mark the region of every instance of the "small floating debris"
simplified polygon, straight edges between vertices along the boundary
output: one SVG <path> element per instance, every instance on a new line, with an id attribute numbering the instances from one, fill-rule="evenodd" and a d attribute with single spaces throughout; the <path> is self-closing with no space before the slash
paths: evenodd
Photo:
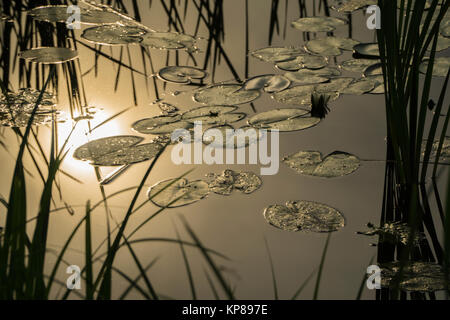
<path id="1" fill-rule="evenodd" d="M 193 98 L 196 102 L 207 105 L 237 105 L 252 102 L 260 96 L 260 92 L 257 90 L 241 90 L 243 85 L 237 84 L 221 84 L 219 85 L 214 85 L 199 89 L 194 93 Z"/>
<path id="2" fill-rule="evenodd" d="M 324 67 L 328 64 L 328 60 L 326 57 L 307 54 L 302 54 L 304 55 L 300 55 L 293 59 L 280 62 L 276 63 L 276 68 L 286 71 L 297 71 L 304 68 L 311 69 L 319 69 Z"/>
<path id="3" fill-rule="evenodd" d="M 154 158 L 163 147 L 160 143 L 154 142 L 146 144 L 138 145 L 144 139 L 136 136 L 114 136 L 100 139 L 89 142 L 77 148 L 74 153 L 74 158 L 84 161 L 88 161 L 91 165 L 98 166 L 122 166 L 146 161 Z"/>
<path id="4" fill-rule="evenodd" d="M 450 67 L 450 57 L 436 57 L 434 61 L 433 69 L 432 74 L 433 76 L 444 77 L 446 76 Z M 426 74 L 428 67 L 428 63 L 429 59 L 427 59 L 423 61 L 419 67 L 419 71 L 424 74 Z"/>
<path id="5" fill-rule="evenodd" d="M 199 80 L 203 79 L 208 75 L 205 71 L 194 67 L 186 66 L 168 66 L 161 69 L 158 73 L 158 78 L 164 81 L 174 83 L 186 84 L 190 84 L 194 80 Z"/>
<path id="6" fill-rule="evenodd" d="M 264 213 L 264 217 L 267 222 L 273 226 L 283 230 L 297 232 L 295 231 L 314 232 L 333 232 L 345 227 L 345 220 L 342 214 L 337 210 L 324 204 L 308 201 L 298 200 L 300 201 L 290 201 L 286 202 L 286 205 L 272 205 L 265 209 Z"/>
<path id="7" fill-rule="evenodd" d="M 349 38 L 333 37 L 326 37 L 324 38 L 311 40 L 307 42 L 305 46 L 308 51 L 319 55 L 326 56 L 338 56 L 342 54 L 342 50 L 352 51 L 355 45 L 359 44 L 359 42 L 355 40 Z"/>
<path id="8" fill-rule="evenodd" d="M 411 233 L 411 229 L 407 223 L 397 222 L 392 223 L 387 223 L 380 227 L 376 227 L 373 223 L 368 223 L 367 226 L 370 229 L 367 231 L 357 233 L 359 234 L 369 236 L 373 236 L 378 235 L 382 237 L 383 241 L 387 241 L 393 244 L 401 243 L 407 245 Z M 417 231 L 412 241 L 414 245 L 419 245 L 421 241 L 425 239 L 425 233 Z"/>
<path id="9" fill-rule="evenodd" d="M 408 262 L 403 269 L 402 277 L 398 287 L 402 290 L 412 292 L 433 292 L 447 289 L 445 273 L 442 267 L 438 264 L 430 262 Z M 400 262 L 394 262 L 390 263 L 385 263 L 380 265 L 381 269 L 381 283 L 382 287 L 393 287 L 397 280 L 401 264 Z"/>
<path id="10" fill-rule="evenodd" d="M 296 58 L 298 56 L 305 53 L 302 49 L 298 48 L 288 47 L 267 47 L 265 48 L 259 49 L 252 52 L 251 51 L 251 55 L 261 60 L 266 62 L 270 62 L 274 63 Z"/>
<path id="11" fill-rule="evenodd" d="M 199 180 L 190 182 L 186 179 L 182 178 L 183 179 L 171 179 L 160 182 L 149 189 L 148 196 L 151 202 L 160 207 L 174 208 L 192 204 L 206 197 L 210 191 L 208 185 L 205 181 Z"/>
<path id="12" fill-rule="evenodd" d="M 232 170 L 228 169 L 218 175 L 213 173 L 207 175 L 207 177 L 211 179 L 209 183 L 209 187 L 211 191 L 217 194 L 224 195 L 230 195 L 234 189 L 238 190 L 245 194 L 250 194 L 254 192 L 260 188 L 262 184 L 262 181 L 260 177 L 252 172 L 236 172 Z"/>
<path id="13" fill-rule="evenodd" d="M 268 93 L 272 93 L 282 91 L 288 88 L 291 84 L 290 80 L 283 76 L 279 75 L 261 75 L 249 79 L 244 83 L 243 90 L 263 90 Z"/>
<path id="14" fill-rule="evenodd" d="M 78 52 L 75 50 L 67 48 L 53 47 L 40 47 L 20 52 L 18 55 L 21 58 L 29 61 L 33 63 L 48 64 L 58 64 L 70 61 L 76 59 L 78 56 Z"/>
<path id="15" fill-rule="evenodd" d="M 346 24 L 346 21 L 342 19 L 331 17 L 307 17 L 305 18 L 301 18 L 291 23 L 292 27 L 301 31 L 306 32 L 330 32 L 334 30 L 338 27 Z"/>
<path id="16" fill-rule="evenodd" d="M 316 117 L 311 117 L 309 111 L 301 109 L 276 109 L 265 112 L 259 113 L 248 120 L 248 124 L 253 127 L 259 129 L 278 130 L 282 132 L 298 131 L 310 128 L 320 123 L 321 119 Z"/>
<path id="17" fill-rule="evenodd" d="M 105 25 L 94 27 L 89 28 L 85 30 L 81 36 L 84 39 L 93 43 L 103 45 L 119 45 L 138 44 L 142 41 L 142 37 L 146 32 L 146 30 L 133 26 L 121 25 Z"/>
<path id="18" fill-rule="evenodd" d="M 360 166 L 360 160 L 355 156 L 346 152 L 336 151 L 328 155 L 324 158 L 321 152 L 317 151 L 300 151 L 289 156 L 283 158 L 282 161 L 291 168 L 295 170 L 299 174 L 319 177 L 330 178 L 340 177 L 354 173 Z"/>
<path id="19" fill-rule="evenodd" d="M 175 113 L 179 111 L 178 107 L 175 106 L 171 104 L 164 102 L 161 102 L 157 103 L 158 108 L 162 111 L 163 114 L 171 114 Z"/>

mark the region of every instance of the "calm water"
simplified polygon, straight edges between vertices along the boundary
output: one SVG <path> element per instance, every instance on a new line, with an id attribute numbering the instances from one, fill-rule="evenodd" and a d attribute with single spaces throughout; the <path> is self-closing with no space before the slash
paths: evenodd
<path id="1" fill-rule="evenodd" d="M 227 197 L 211 194 L 206 199 L 184 207 L 167 210 L 139 231 L 133 238 L 176 238 L 175 225 L 185 240 L 189 239 L 180 222 L 179 215 L 184 216 L 205 245 L 227 255 L 232 261 L 216 260 L 223 267 L 239 299 L 269 299 L 273 297 L 271 274 L 264 238 L 268 241 L 273 260 L 281 298 L 290 298 L 303 280 L 318 266 L 327 234 L 293 233 L 277 229 L 267 224 L 263 217 L 263 209 L 272 204 L 283 204 L 289 200 L 307 200 L 320 202 L 340 210 L 346 218 L 346 227 L 332 234 L 321 285 L 320 299 L 354 299 L 370 259 L 376 255 L 377 248 L 369 245 L 378 239 L 355 234 L 364 229 L 367 222 L 379 223 L 384 176 L 384 162 L 362 162 L 361 168 L 352 175 L 333 179 L 323 179 L 298 175 L 280 161 L 279 174 L 272 176 L 263 176 L 263 188 L 248 196 L 237 192 Z M 303 131 L 280 134 L 280 158 L 301 150 L 319 150 L 325 155 L 337 150 L 355 154 L 361 159 L 381 160 L 385 159 L 385 112 L 383 95 L 343 96 L 329 104 L 331 112 L 318 126 Z M 94 204 L 102 198 L 93 167 L 71 157 L 74 149 L 87 141 L 85 124 L 79 126 L 71 141 L 73 147 L 62 168 L 83 182 L 78 184 L 61 175 L 62 198 L 76 210 L 72 217 L 64 209 L 53 215 L 49 235 L 49 245 L 57 251 L 84 213 L 84 205 L 89 198 Z M 132 81 L 129 70 L 122 68 L 117 90 L 114 89 L 117 64 L 99 57 L 97 77 L 92 70 L 83 77 L 88 104 L 102 109 L 91 122 L 94 126 L 123 109 L 133 105 Z M 154 242 L 136 244 L 135 249 L 144 266 L 156 257 L 160 258 L 149 274 L 157 291 L 175 298 L 190 298 L 190 292 L 179 246 Z M 225 0 L 224 5 L 224 40 L 221 44 L 242 80 L 246 76 L 245 2 L 240 0 Z M 157 115 L 161 111 L 152 103 L 156 98 L 152 81 L 147 84 L 143 76 L 134 74 L 138 105 L 94 132 L 89 139 L 126 134 L 137 134 L 131 130 L 131 124 L 140 119 Z M 160 181 L 179 176 L 189 169 L 195 169 L 189 176 L 190 180 L 202 179 L 207 173 L 219 173 L 227 168 L 259 173 L 259 165 L 191 165 L 175 166 L 171 161 L 170 152 L 166 152 L 159 160 L 147 183 L 148 187 Z M 271 1 L 249 0 L 249 40 L 248 47 L 250 51 L 268 46 L 271 8 Z M 278 13 L 281 33 L 273 36 L 272 46 L 304 46 L 303 33 L 291 27 L 290 22 L 299 18 L 298 2 L 289 1 L 285 17 L 285 1 L 280 1 Z M 160 95 L 166 101 L 175 105 L 184 111 L 200 105 L 190 98 L 194 87 L 166 84 L 157 80 Z M 168 20 L 160 1 L 154 1 L 150 10 L 146 1 L 139 2 L 143 24 L 159 31 L 167 31 Z M 107 195 L 138 184 L 150 162 L 144 162 L 133 166 L 104 189 Z M 213 298 L 203 270 L 208 267 L 197 250 L 187 249 L 199 296 L 203 298 Z M 352 38 L 362 42 L 373 42 L 375 33 L 366 28 L 366 18 L 361 10 L 352 15 Z M 8 196 L 14 164 L 14 158 L 3 151 L 0 153 L 1 169 L 0 195 Z M 109 200 L 110 209 L 116 221 L 121 221 L 133 194 L 129 192 Z M 272 65 L 249 56 L 248 61 L 249 77 L 281 72 Z M 100 243 L 106 235 L 105 209 L 98 208 L 93 216 L 95 243 Z M 70 264 L 83 265 L 84 240 L 80 232 L 66 258 Z M 36 210 L 42 185 L 36 173 L 34 178 L 29 178 L 27 187 L 30 207 Z M 138 272 L 127 251 L 121 250 L 115 265 L 130 276 Z M 80 62 L 82 73 L 89 71 L 95 63 L 95 57 L 91 50 L 79 45 Z M 258 112 L 287 106 L 278 103 L 266 93 L 253 103 Z M 205 83 L 233 80 L 232 76 L 223 58 L 215 71 L 214 81 L 209 75 Z M 159 209 L 152 204 L 148 204 L 131 218 L 130 230 Z M 200 52 L 193 55 L 202 67 L 209 33 L 204 24 L 200 24 L 199 36 L 204 38 L 199 41 Z M 190 4 L 184 24 L 185 33 L 193 35 L 199 12 Z M 139 46 L 130 46 L 129 50 L 134 69 L 144 70 Z M 154 69 L 159 70 L 167 64 L 165 51 L 151 50 Z M 18 145 L 10 129 L 2 129 L 13 155 L 17 153 Z M 64 141 L 72 125 L 68 122 L 59 126 L 60 142 Z M 50 128 L 40 128 L 40 141 L 48 147 Z M 315 288 L 312 280 L 299 298 L 310 299 Z M 124 280 L 118 277 L 113 281 L 119 293 L 128 286 Z M 66 91 L 62 89 L 58 104 L 64 109 L 68 108 Z M 342 26 L 335 31 L 336 36 L 349 37 L 349 26 Z M 193 64 L 185 52 L 179 54 L 179 65 Z M 238 109 L 250 116 L 255 113 L 250 104 L 243 104 Z M 120 47 L 106 48 L 102 51 L 119 58 Z M 345 51 L 343 55 L 336 57 L 337 64 L 351 58 L 351 52 Z M 313 1 L 307 1 L 308 16 L 313 14 Z M 372 299 L 375 293 L 365 290 L 363 298 Z M 177 61 L 172 51 L 168 64 L 173 66 Z M 443 84 L 439 78 L 433 84 L 437 91 Z M 317 0 L 315 10 L 317 15 L 325 15 L 322 9 L 319 13 Z M 10 80 L 15 84 L 18 76 L 16 71 Z M 127 8 L 132 8 L 131 1 L 123 0 Z M 59 277 L 64 280 L 66 276 L 61 267 Z M 122 61 L 129 63 L 125 49 Z M 332 10 L 332 16 L 346 18 Z M 137 203 L 146 200 L 145 191 Z M 101 171 L 106 174 L 112 170 L 106 168 Z M 344 71 L 343 75 L 358 76 Z M 1 207 L 0 213 L 4 217 L 5 210 Z M 212 70 L 209 64 L 207 71 L 211 75 Z M 55 257 L 49 254 L 50 264 Z M 173 95 L 177 90 L 185 93 Z M 284 34 L 285 18 L 287 26 Z M 134 293 L 130 297 L 140 297 Z"/>

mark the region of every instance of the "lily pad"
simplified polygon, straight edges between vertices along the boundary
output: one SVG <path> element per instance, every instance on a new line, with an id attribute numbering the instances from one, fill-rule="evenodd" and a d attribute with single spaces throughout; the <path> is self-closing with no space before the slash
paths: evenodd
<path id="1" fill-rule="evenodd" d="M 331 232 L 336 231 L 345 226 L 345 220 L 341 213 L 337 210 L 324 204 L 310 201 L 298 200 L 300 201 L 288 201 L 285 206 L 281 205 L 272 205 L 265 209 L 264 214 L 265 220 L 270 224 L 280 229 L 287 231 L 291 231 L 320 232 Z"/>
<path id="2" fill-rule="evenodd" d="M 296 72 L 290 72 L 285 74 L 285 77 L 291 81 L 292 82 L 298 84 L 311 84 L 322 83 L 328 81 L 329 79 L 328 77 L 324 77 L 315 75 L 306 75 Z"/>
<path id="3" fill-rule="evenodd" d="M 276 66 L 279 69 L 287 71 L 296 71 L 304 68 L 313 69 L 319 69 L 324 67 L 329 63 L 326 57 L 310 55 L 300 55 L 293 59 L 277 63 Z"/>
<path id="4" fill-rule="evenodd" d="M 355 156 L 348 153 L 337 151 L 330 154 L 324 158 L 320 152 L 316 151 L 300 151 L 282 159 L 283 162 L 300 174 L 320 177 L 329 178 L 341 177 L 355 172 L 360 167 L 360 160 Z"/>
<path id="5" fill-rule="evenodd" d="M 98 166 L 120 166 L 145 161 L 153 158 L 161 150 L 162 145 L 158 143 L 152 143 L 141 145 L 137 145 L 144 139 L 136 136 L 114 136 L 91 141 L 77 148 L 74 153 L 74 158 L 84 161 L 88 161 L 90 164 Z"/>
<path id="6" fill-rule="evenodd" d="M 171 134 L 174 130 L 179 129 L 191 129 L 193 126 L 191 122 L 181 120 L 181 115 L 176 114 L 174 115 L 167 115 L 159 116 L 151 118 L 143 119 L 136 122 L 132 125 L 132 129 L 142 134 Z"/>
<path id="7" fill-rule="evenodd" d="M 309 111 L 301 109 L 275 109 L 257 114 L 248 120 L 248 124 L 253 127 L 260 129 L 277 130 L 284 132 L 297 131 L 302 130 L 313 127 L 318 124 L 322 120 L 319 118 L 311 117 Z"/>
<path id="8" fill-rule="evenodd" d="M 280 103 L 296 105 L 311 105 L 311 95 L 315 92 L 323 93 L 327 93 L 330 97 L 330 101 L 336 100 L 339 96 L 339 92 L 331 92 L 332 86 L 336 86 L 336 84 L 328 83 L 322 83 L 324 84 L 312 85 L 306 85 L 296 86 L 275 94 L 273 96 L 274 99 Z M 343 85 L 348 85 L 351 81 L 351 80 L 346 84 L 341 84 L 339 88 Z M 318 89 L 320 91 L 315 91 Z M 320 85 L 324 85 L 320 87 Z"/>
<path id="9" fill-rule="evenodd" d="M 370 57 L 374 58 L 378 58 L 380 55 L 378 43 L 362 43 L 355 45 L 353 48 L 356 53 L 362 56 Z"/>
<path id="10" fill-rule="evenodd" d="M 432 75 L 434 76 L 445 77 L 450 67 L 450 57 L 436 57 L 434 61 L 433 70 Z M 422 62 L 419 68 L 419 71 L 424 74 L 426 74 L 428 66 L 428 62 L 429 60 L 427 59 Z"/>
<path id="11" fill-rule="evenodd" d="M 261 60 L 266 62 L 270 62 L 274 63 L 291 59 L 295 58 L 299 55 L 304 54 L 303 50 L 299 48 L 287 47 L 268 47 L 252 51 L 251 55 Z"/>
<path id="12" fill-rule="evenodd" d="M 243 90 L 242 85 L 236 84 L 222 84 L 218 85 L 214 85 L 199 89 L 195 92 L 193 97 L 194 101 L 202 104 L 211 105 L 237 105 L 252 102 L 260 96 L 260 92 L 257 90 Z"/>
<path id="13" fill-rule="evenodd" d="M 188 66 L 168 66 L 161 69 L 158 73 L 158 77 L 162 80 L 167 82 L 187 84 L 191 83 L 193 79 L 197 80 L 205 78 L 207 74 L 204 70 Z"/>
<path id="14" fill-rule="evenodd" d="M 36 48 L 20 52 L 18 55 L 21 58 L 29 61 L 34 63 L 45 64 L 58 64 L 70 61 L 76 59 L 78 56 L 78 51 L 67 48 L 51 47 L 39 47 L 41 48 Z"/>
<path id="15" fill-rule="evenodd" d="M 351 13 L 355 11 L 366 7 L 372 5 L 377 5 L 379 1 L 375 0 L 334 0 L 332 5 L 331 8 L 339 12 L 347 13 Z"/>
<path id="16" fill-rule="evenodd" d="M 149 32 L 143 36 L 142 40 L 141 45 L 146 46 L 157 49 L 166 50 L 177 50 L 184 49 L 192 52 L 196 50 L 196 40 L 194 37 L 184 34 L 172 32 Z"/>
<path id="17" fill-rule="evenodd" d="M 341 64 L 341 68 L 347 71 L 363 74 L 361 73 L 364 73 L 366 69 L 380 62 L 378 60 L 366 59 L 351 59 L 345 61 Z"/>
<path id="18" fill-rule="evenodd" d="M 231 125 L 226 124 L 226 125 L 213 126 L 205 130 L 203 137 L 203 143 L 210 146 L 214 148 L 223 148 L 236 149 L 245 148 L 252 144 L 253 144 L 260 140 L 265 134 L 263 131 L 254 128 L 249 126 L 245 126 L 238 129 L 233 128 Z M 218 130 L 221 134 L 221 140 L 216 140 L 216 136 L 217 132 L 211 130 Z"/>
<path id="19" fill-rule="evenodd" d="M 252 172 L 236 172 L 228 169 L 224 171 L 219 175 L 213 174 L 206 175 L 212 180 L 209 183 L 209 187 L 211 191 L 217 194 L 224 195 L 230 195 L 234 189 L 238 190 L 245 194 L 250 194 L 254 192 L 260 188 L 262 184 L 262 181 L 260 177 Z"/>
<path id="20" fill-rule="evenodd" d="M 222 125 L 239 121 L 246 117 L 246 113 L 233 113 L 238 108 L 234 106 L 206 106 L 193 109 L 186 112 L 182 115 L 182 119 L 192 123 L 198 121 L 210 125 L 215 125 L 220 124 Z"/>
<path id="21" fill-rule="evenodd" d="M 403 290 L 413 292 L 433 292 L 447 289 L 444 270 L 439 264 L 428 262 L 408 262 L 403 269 L 402 278 L 399 284 L 400 289 Z M 381 285 L 384 287 L 390 287 L 394 285 L 400 269 L 400 262 L 394 262 L 390 263 L 387 263 L 380 265 L 381 269 Z"/>
<path id="22" fill-rule="evenodd" d="M 353 50 L 353 47 L 360 43 L 357 41 L 349 38 L 333 37 L 324 37 L 326 38 L 311 40 L 306 43 L 306 47 L 309 52 L 315 53 L 319 55 L 328 56 L 337 56 L 342 54 L 342 50 Z"/>
<path id="23" fill-rule="evenodd" d="M 262 76 L 257 76 L 247 80 L 244 84 L 243 89 L 246 90 L 259 90 L 263 89 L 265 92 L 270 93 L 278 92 L 284 90 L 290 86 L 290 80 L 283 76 L 279 75 L 260 75 Z"/>
<path id="24" fill-rule="evenodd" d="M 89 28 L 84 31 L 81 37 L 87 40 L 96 44 L 105 45 L 120 45 L 137 44 L 142 41 L 142 36 L 147 33 L 145 30 L 134 26 L 118 25 L 105 25 Z"/>
<path id="25" fill-rule="evenodd" d="M 346 24 L 346 21 L 342 19 L 331 17 L 308 17 L 304 18 L 301 18 L 291 23 L 293 27 L 304 32 L 329 32 L 334 30 L 338 27 Z"/>
<path id="26" fill-rule="evenodd" d="M 186 179 L 182 178 L 183 179 L 172 179 L 160 182 L 149 189 L 148 194 L 149 199 L 157 206 L 171 208 L 180 207 L 194 203 L 206 197 L 210 191 L 208 185 L 205 181 L 199 180 L 190 182 Z"/>
<path id="27" fill-rule="evenodd" d="M 383 74 L 382 65 L 381 63 L 376 63 L 376 64 L 369 66 L 364 72 L 364 76 L 368 76 L 381 75 Z"/>
<path id="28" fill-rule="evenodd" d="M 50 5 L 48 6 L 43 6 L 32 9 L 28 13 L 32 18 L 36 20 L 54 23 L 59 22 L 66 22 L 72 14 L 67 12 L 69 7 L 64 5 Z M 95 25 L 112 24 L 123 21 L 123 19 L 118 15 L 112 12 L 100 10 L 91 10 L 80 8 L 80 22 L 84 24 L 91 24 Z"/>
<path id="29" fill-rule="evenodd" d="M 383 84 L 383 77 L 381 76 L 370 76 L 372 77 L 367 77 L 361 78 L 352 82 L 345 88 L 341 90 L 340 91 L 341 94 L 358 95 L 362 95 L 366 93 L 370 92 L 377 86 L 381 84 Z"/>
<path id="30" fill-rule="evenodd" d="M 370 230 L 363 232 L 358 232 L 358 234 L 369 236 L 373 236 L 377 235 L 382 236 L 384 241 L 397 245 L 400 243 L 407 246 L 412 230 L 407 223 L 397 222 L 393 223 L 386 223 L 381 227 L 375 227 L 372 223 L 368 223 L 367 226 Z M 422 240 L 426 239 L 425 233 L 416 231 L 414 237 L 412 241 L 414 245 L 420 245 Z"/>

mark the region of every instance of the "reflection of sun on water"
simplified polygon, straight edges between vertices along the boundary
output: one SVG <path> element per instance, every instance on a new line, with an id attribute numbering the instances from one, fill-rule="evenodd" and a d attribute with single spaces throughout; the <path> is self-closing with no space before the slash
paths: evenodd
<path id="1" fill-rule="evenodd" d="M 82 177 L 86 174 L 93 173 L 93 167 L 88 162 L 77 160 L 73 156 L 74 151 L 80 146 L 90 141 L 109 136 L 120 135 L 120 129 L 117 120 L 113 120 L 99 127 L 90 133 L 89 132 L 89 124 L 88 120 L 79 120 L 73 132 L 70 137 L 66 150 L 70 149 L 63 163 L 62 167 L 71 174 L 77 177 Z M 73 128 L 75 122 L 69 121 L 58 124 L 58 143 L 60 147 L 63 145 Z M 103 111 L 99 111 L 95 115 L 94 119 L 90 120 L 90 127 L 93 128 L 107 119 L 112 116 Z"/>

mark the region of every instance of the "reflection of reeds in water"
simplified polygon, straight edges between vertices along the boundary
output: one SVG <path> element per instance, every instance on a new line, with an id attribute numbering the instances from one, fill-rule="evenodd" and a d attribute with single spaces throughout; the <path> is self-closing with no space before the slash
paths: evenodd
<path id="1" fill-rule="evenodd" d="M 443 207 L 436 185 L 438 163 L 442 144 L 446 134 L 449 117 L 449 111 L 442 124 L 440 115 L 444 107 L 443 103 L 449 76 L 446 78 L 434 112 L 428 110 L 435 50 L 439 33 L 439 25 L 449 6 L 450 1 L 432 1 L 432 6 L 428 11 L 424 11 L 425 1 L 401 1 L 399 12 L 396 1 L 383 0 L 379 2 L 381 8 L 382 28 L 377 31 L 386 89 L 387 157 L 381 224 L 400 221 L 408 223 L 411 229 L 407 245 L 386 243 L 381 235 L 379 242 L 378 262 L 382 263 L 397 260 L 401 261 L 402 266 L 393 287 L 389 289 L 384 289 L 376 295 L 381 299 L 397 299 L 399 292 L 398 287 L 404 267 L 408 261 L 435 261 L 448 267 L 448 260 L 444 264 L 444 253 L 437 234 L 428 194 L 426 188 L 427 180 L 432 180 L 432 191 L 439 213 L 438 222 L 444 225 L 445 216 L 450 212 L 443 213 Z M 427 50 L 431 50 L 429 66 L 423 84 L 423 89 L 419 95 L 419 65 L 423 60 Z M 429 165 L 432 145 L 436 138 L 441 142 L 433 166 Z M 413 244 L 415 233 L 427 231 L 431 244 L 426 240 L 417 245 Z M 411 292 L 411 298 L 416 299 L 426 298 L 425 294 Z M 431 126 L 427 133 L 424 128 L 427 119 L 431 120 Z M 422 150 L 422 140 L 427 141 L 425 150 Z M 402 292 L 400 298 L 407 298 L 406 293 Z M 435 298 L 434 294 L 430 293 L 428 298 Z M 437 125 L 443 125 L 440 133 Z M 450 229 L 446 228 L 445 232 L 448 236 Z M 435 13 L 436 21 L 431 20 Z M 428 173 L 432 168 L 432 175 Z"/>

